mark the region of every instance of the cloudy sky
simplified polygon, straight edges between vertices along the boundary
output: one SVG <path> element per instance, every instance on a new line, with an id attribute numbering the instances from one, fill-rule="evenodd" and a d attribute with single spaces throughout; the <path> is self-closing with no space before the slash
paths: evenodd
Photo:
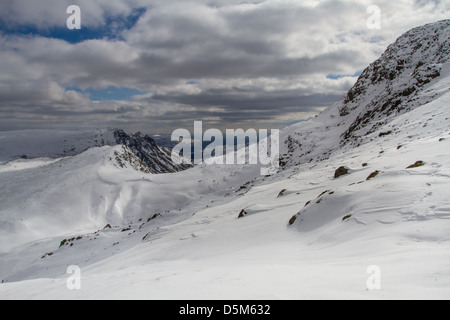
<path id="1" fill-rule="evenodd" d="M 47 128 L 67 129 L 120 127 L 130 131 L 141 131 L 147 133 L 170 133 L 177 128 L 192 128 L 194 121 L 204 121 L 206 126 L 217 128 L 280 128 L 313 116 L 343 96 L 354 83 L 363 69 L 380 56 L 390 43 L 411 28 L 450 17 L 450 0 L 182 0 L 0 0 L 0 130 Z M 76 4 L 81 10 L 81 30 L 69 30 L 67 8 Z M 381 28 L 374 28 L 374 12 L 367 9 L 372 5 L 379 6 L 381 17 Z"/>

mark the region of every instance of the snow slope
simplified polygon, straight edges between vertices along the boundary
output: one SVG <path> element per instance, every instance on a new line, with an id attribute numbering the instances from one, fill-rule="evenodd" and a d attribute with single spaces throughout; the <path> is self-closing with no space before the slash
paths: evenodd
<path id="1" fill-rule="evenodd" d="M 106 147 L 94 148 L 75 156 L 52 160 L 47 159 L 19 160 L 0 166 L 0 191 L 2 202 L 0 209 L 0 251 L 7 250 L 16 245 L 46 237 L 98 229 L 108 224 L 120 226 L 167 211 L 181 209 L 188 203 L 214 190 L 225 181 L 231 181 L 232 186 L 246 177 L 224 178 L 219 182 L 208 178 L 209 172 L 216 170 L 212 167 L 191 171 L 182 175 L 151 175 L 139 159 L 133 155 L 126 146 Z"/>
<path id="2" fill-rule="evenodd" d="M 311 121 L 287 128 L 283 133 L 286 142 L 282 160 L 284 170 L 270 177 L 259 176 L 259 169 L 251 166 L 200 166 L 175 174 L 147 175 L 131 167 L 121 168 L 112 156 L 117 149 L 106 147 L 93 149 L 74 157 L 24 165 L 28 160 L 20 160 L 15 167 L 0 166 L 1 191 L 2 251 L 0 258 L 0 298 L 7 299 L 364 299 L 450 299 L 450 293 L 450 132 L 450 69 L 448 55 L 426 62 L 434 65 L 439 58 L 439 75 L 417 87 L 413 97 L 401 95 L 400 110 L 386 113 L 385 102 L 377 103 L 408 77 L 401 71 L 391 78 L 365 84 L 366 91 L 357 96 L 358 103 L 340 101 Z M 415 29 L 397 41 L 405 49 L 417 45 L 417 41 L 448 47 L 449 25 L 447 21 Z M 68 265 L 78 265 L 81 269 L 81 290 L 69 290 L 66 285 Z M 379 270 L 381 288 L 372 288 L 372 270 Z M 374 63 L 361 77 L 365 81 L 379 72 Z M 405 55 L 404 49 L 396 51 L 395 57 L 383 56 L 384 65 Z M 343 165 L 349 173 L 335 179 L 335 170 Z M 439 37 L 430 42 L 435 30 L 439 30 Z"/>

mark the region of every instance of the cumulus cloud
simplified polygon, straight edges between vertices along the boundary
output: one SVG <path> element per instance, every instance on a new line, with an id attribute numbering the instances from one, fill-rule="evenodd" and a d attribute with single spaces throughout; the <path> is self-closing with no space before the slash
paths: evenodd
<path id="1" fill-rule="evenodd" d="M 3 0 L 0 4 L 0 53 L 0 128 L 54 125 L 104 126 L 115 125 L 143 130 L 147 127 L 160 132 L 168 132 L 189 122 L 206 119 L 212 124 L 232 127 L 238 124 L 249 127 L 268 126 L 281 126 L 310 117 L 343 96 L 356 80 L 356 74 L 379 56 L 392 41 L 412 27 L 446 18 L 450 10 L 449 1 L 423 0 L 376 1 L 382 12 L 380 30 L 367 29 L 367 7 L 375 1 L 337 0 L 257 0 L 253 1 L 221 0 L 146 1 L 142 0 L 81 0 L 61 1 Z M 83 29 L 100 33 L 93 39 L 72 43 L 61 37 L 53 36 L 52 30 L 64 27 L 68 16 L 64 10 L 71 4 L 80 5 Z M 102 90 L 110 87 L 135 89 L 143 93 L 124 100 L 93 102 L 84 89 Z M 132 24 L 118 27 L 120 21 L 128 21 L 130 16 L 136 17 Z M 35 33 L 20 32 L 24 27 L 34 27 Z M 101 33 L 109 29 L 108 37 L 101 37 Z"/>

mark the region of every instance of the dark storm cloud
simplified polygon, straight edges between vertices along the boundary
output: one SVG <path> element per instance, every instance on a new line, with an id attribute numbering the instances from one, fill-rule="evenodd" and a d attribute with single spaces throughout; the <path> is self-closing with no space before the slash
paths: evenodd
<path id="1" fill-rule="evenodd" d="M 160 100 L 206 107 L 215 106 L 226 108 L 229 112 L 261 111 L 269 110 L 272 115 L 281 114 L 288 112 L 300 112 L 298 111 L 311 112 L 315 108 L 329 105 L 339 99 L 340 95 L 327 95 L 317 94 L 306 96 L 295 90 L 270 93 L 247 91 L 236 88 L 236 90 L 225 91 L 223 90 L 211 89 L 199 95 L 156 95 L 151 98 L 154 100 Z"/>
<path id="2" fill-rule="evenodd" d="M 340 52 L 326 53 L 313 58 L 304 57 L 298 58 L 288 58 L 272 56 L 254 55 L 241 55 L 234 57 L 222 54 L 212 55 L 205 51 L 205 56 L 200 56 L 188 59 L 181 58 L 179 61 L 174 61 L 168 58 L 152 55 L 143 54 L 135 64 L 144 68 L 129 74 L 117 72 L 116 76 L 121 75 L 122 79 L 131 75 L 134 79 L 138 78 L 140 83 L 145 83 L 149 85 L 161 82 L 161 77 L 165 80 L 190 79 L 235 79 L 244 77 L 249 78 L 270 78 L 297 77 L 309 74 L 338 73 L 343 71 L 347 67 L 353 63 L 359 65 L 365 60 L 361 53 L 355 50 L 344 50 Z"/>

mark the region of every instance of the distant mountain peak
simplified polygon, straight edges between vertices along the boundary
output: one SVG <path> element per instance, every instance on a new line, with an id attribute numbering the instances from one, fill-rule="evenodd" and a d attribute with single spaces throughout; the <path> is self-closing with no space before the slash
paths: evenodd
<path id="1" fill-rule="evenodd" d="M 138 158 L 142 160 L 149 169 L 151 173 L 172 173 L 181 171 L 192 167 L 184 164 L 178 165 L 173 162 L 171 156 L 171 151 L 170 149 L 158 146 L 154 139 L 147 135 L 145 135 L 140 132 L 133 134 L 129 134 L 121 129 L 117 129 L 113 132 L 117 144 L 125 146 L 135 154 Z"/>
<path id="2" fill-rule="evenodd" d="M 171 156 L 171 151 L 167 148 L 159 146 L 151 137 L 140 132 L 130 134 L 121 129 L 110 129 L 108 130 L 78 131 L 50 130 L 27 130 L 7 132 L 0 133 L 0 162 L 14 161 L 20 158 L 24 159 L 43 158 L 52 158 L 52 159 L 75 156 L 84 152 L 90 149 L 106 146 L 111 146 L 123 145 L 144 163 L 150 173 L 156 174 L 163 173 L 172 173 L 184 170 L 191 166 L 185 165 L 178 165 L 173 162 Z M 136 163 L 135 159 L 131 159 L 129 152 L 125 152 L 125 158 L 131 160 Z"/>

